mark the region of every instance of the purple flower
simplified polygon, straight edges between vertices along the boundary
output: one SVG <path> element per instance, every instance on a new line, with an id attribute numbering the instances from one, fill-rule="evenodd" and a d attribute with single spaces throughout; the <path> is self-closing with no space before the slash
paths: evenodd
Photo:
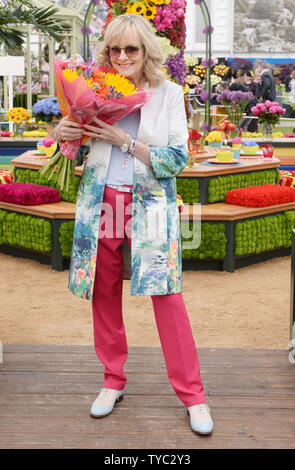
<path id="1" fill-rule="evenodd" d="M 202 91 L 200 96 L 203 101 L 207 101 L 209 97 L 209 95 L 208 91 L 204 90 Z"/>
<path id="2" fill-rule="evenodd" d="M 92 31 L 90 27 L 85 27 L 85 29 L 82 25 L 81 29 L 81 33 L 84 34 L 84 31 L 86 35 L 89 36 L 91 33 L 92 35 Z"/>
<path id="3" fill-rule="evenodd" d="M 92 3 L 95 5 L 99 5 L 100 4 L 100 0 L 92 0 Z"/>
<path id="4" fill-rule="evenodd" d="M 171 78 L 175 78 L 177 82 L 183 85 L 185 81 L 186 74 L 187 68 L 186 64 L 184 60 L 184 50 L 181 50 L 179 53 L 174 56 L 169 56 L 165 64 L 167 66 L 169 74 L 170 74 Z"/>
<path id="5" fill-rule="evenodd" d="M 203 33 L 205 34 L 209 34 L 213 33 L 214 29 L 213 26 L 209 27 L 211 26 L 207 26 L 203 29 Z"/>
<path id="6" fill-rule="evenodd" d="M 209 59 L 203 59 L 201 65 L 205 67 L 208 67 L 209 65 Z M 215 65 L 214 64 L 214 60 L 212 58 L 211 60 L 211 66 Z"/>
<path id="7" fill-rule="evenodd" d="M 201 4 L 203 0 L 194 0 L 194 2 L 196 5 L 200 5 Z"/>
<path id="8" fill-rule="evenodd" d="M 203 131 L 207 131 L 209 128 L 209 126 L 205 121 L 202 125 L 202 129 Z"/>

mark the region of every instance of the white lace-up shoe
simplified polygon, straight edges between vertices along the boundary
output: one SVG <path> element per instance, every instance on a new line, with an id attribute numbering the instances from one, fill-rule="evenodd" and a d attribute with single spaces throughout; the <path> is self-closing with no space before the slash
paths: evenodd
<path id="1" fill-rule="evenodd" d="M 124 390 L 118 390 L 107 388 L 102 388 L 99 394 L 96 399 L 93 403 L 91 407 L 90 413 L 92 417 L 98 418 L 106 416 L 112 412 L 114 407 L 115 403 L 121 401 L 123 397 Z"/>
<path id="2" fill-rule="evenodd" d="M 197 433 L 203 435 L 210 435 L 213 430 L 213 422 L 210 414 L 210 410 L 209 406 L 205 403 L 201 403 L 187 408 L 190 418 L 190 422 L 192 430 Z"/>

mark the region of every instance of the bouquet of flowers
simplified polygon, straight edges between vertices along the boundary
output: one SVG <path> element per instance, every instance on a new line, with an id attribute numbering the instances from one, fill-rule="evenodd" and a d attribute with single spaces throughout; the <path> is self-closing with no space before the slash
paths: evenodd
<path id="1" fill-rule="evenodd" d="M 268 100 L 263 103 L 259 103 L 255 106 L 251 108 L 251 110 L 254 116 L 258 116 L 258 123 L 262 124 L 275 125 L 279 123 L 280 117 L 281 115 L 285 115 L 286 109 L 281 107 L 278 102 L 272 102 Z"/>
<path id="2" fill-rule="evenodd" d="M 193 129 L 189 132 L 188 146 L 189 152 L 190 155 L 196 153 L 197 153 L 198 149 L 199 149 L 202 136 L 197 130 Z"/>
<path id="3" fill-rule="evenodd" d="M 22 124 L 23 121 L 29 121 L 30 119 L 30 114 L 25 108 L 19 107 L 15 107 L 11 109 L 10 109 L 7 115 L 7 120 L 15 123 L 16 133 L 15 131 L 16 136 L 20 137 L 21 136 L 20 132 L 20 128 Z"/>
<path id="4" fill-rule="evenodd" d="M 33 106 L 33 115 L 35 118 L 37 122 L 42 121 L 51 124 L 54 117 L 58 118 L 58 119 L 62 117 L 62 116 L 57 98 L 53 97 L 43 99 L 36 102 Z"/>
<path id="5" fill-rule="evenodd" d="M 140 89 L 136 89 L 132 83 L 112 68 L 101 66 L 93 62 L 89 65 L 85 64 L 81 56 L 76 55 L 64 62 L 55 58 L 55 74 L 58 99 L 62 115 L 73 121 L 83 124 L 92 123 L 93 119 L 97 117 L 108 124 L 113 124 L 140 108 L 149 100 L 151 93 Z M 86 143 L 91 138 L 85 135 L 81 139 L 62 143 L 60 149 L 39 172 L 49 178 L 56 172 L 58 173 L 58 184 L 61 189 L 68 189 L 74 178 L 75 162 L 80 146 Z"/>
<path id="6" fill-rule="evenodd" d="M 234 91 L 226 90 L 220 94 L 217 98 L 218 102 L 223 104 L 223 106 L 227 109 L 227 113 L 230 121 L 234 123 L 238 126 L 243 116 L 246 107 L 249 102 L 253 100 L 254 96 L 251 92 Z"/>

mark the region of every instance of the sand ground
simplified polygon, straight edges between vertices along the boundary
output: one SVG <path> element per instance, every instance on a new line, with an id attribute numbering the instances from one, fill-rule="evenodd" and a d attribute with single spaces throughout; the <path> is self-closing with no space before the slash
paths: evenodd
<path id="1" fill-rule="evenodd" d="M 210 271 L 184 271 L 183 276 L 183 294 L 197 347 L 287 349 L 289 341 L 290 313 L 290 257 L 275 259 L 237 270 L 233 273 Z M 67 288 L 68 271 L 54 272 L 50 266 L 40 264 L 35 261 L 0 254 L 1 303 L 0 316 L 0 339 L 5 344 L 93 344 L 93 337 L 91 303 L 73 295 Z M 130 281 L 125 279 L 123 298 L 124 319 L 128 344 L 132 346 L 160 346 L 150 297 L 138 297 L 130 296 Z"/>

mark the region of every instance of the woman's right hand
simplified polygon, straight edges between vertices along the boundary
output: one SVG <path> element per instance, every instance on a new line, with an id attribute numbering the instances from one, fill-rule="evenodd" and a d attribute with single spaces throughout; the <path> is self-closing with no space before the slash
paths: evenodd
<path id="1" fill-rule="evenodd" d="M 67 119 L 69 118 L 66 117 L 62 118 L 58 125 L 55 127 L 54 132 L 55 139 L 59 142 L 70 141 L 80 139 L 82 138 L 82 132 L 83 130 L 80 124 L 69 120 Z"/>

